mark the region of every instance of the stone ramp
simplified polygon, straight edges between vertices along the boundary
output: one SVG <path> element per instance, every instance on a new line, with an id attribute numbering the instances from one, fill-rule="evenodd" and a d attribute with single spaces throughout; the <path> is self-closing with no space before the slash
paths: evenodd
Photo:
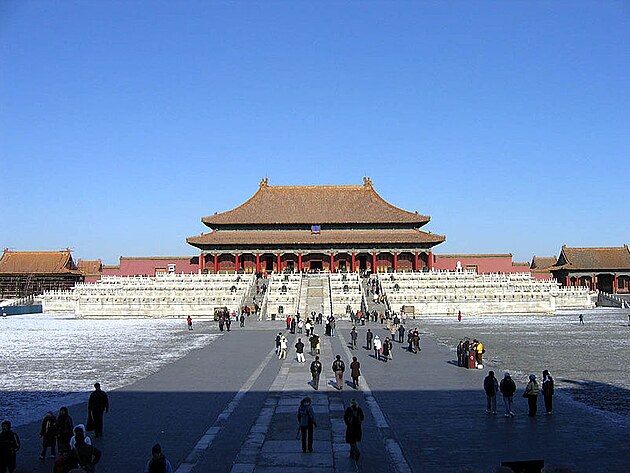
<path id="1" fill-rule="evenodd" d="M 343 422 L 344 401 L 334 386 L 334 377 L 329 366 L 334 358 L 329 337 L 322 337 L 321 357 L 323 368 L 319 390 L 315 391 L 309 383 L 310 379 L 309 367 L 312 358 L 308 354 L 306 363 L 297 363 L 292 355 L 283 363 L 258 418 L 250 429 L 248 435 L 237 456 L 230 473 L 291 473 L 295 472 L 352 473 L 358 471 L 356 463 L 349 458 L 349 447 L 345 442 L 345 426 Z M 310 453 L 302 453 L 297 420 L 297 412 L 301 399 L 307 395 L 311 398 L 318 426 L 314 430 L 314 451 Z"/>

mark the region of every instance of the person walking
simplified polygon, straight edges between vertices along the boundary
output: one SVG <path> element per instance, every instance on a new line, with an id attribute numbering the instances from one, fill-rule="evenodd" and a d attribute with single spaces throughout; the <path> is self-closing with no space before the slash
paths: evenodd
<path id="1" fill-rule="evenodd" d="M 458 344 L 456 349 L 457 353 L 458 363 L 458 367 L 460 367 L 464 366 L 462 358 L 463 358 L 463 342 L 461 339 Z"/>
<path id="2" fill-rule="evenodd" d="M 403 343 L 404 341 L 405 328 L 404 325 L 400 324 L 398 328 L 398 339 L 399 343 Z"/>
<path id="3" fill-rule="evenodd" d="M 232 318 L 232 317 L 229 313 L 226 317 L 225 322 L 226 328 L 228 332 L 229 332 L 231 328 Z"/>
<path id="4" fill-rule="evenodd" d="M 314 390 L 318 390 L 320 376 L 322 371 L 322 365 L 319 359 L 319 356 L 315 356 L 315 360 L 311 363 L 310 367 L 310 371 L 312 376 L 312 383 Z"/>
<path id="5" fill-rule="evenodd" d="M 275 352 L 278 357 L 280 354 L 280 342 L 282 337 L 282 333 L 280 332 L 276 335 L 275 340 L 275 345 L 276 349 Z"/>
<path id="6" fill-rule="evenodd" d="M 56 417 L 52 411 L 48 411 L 45 417 L 43 418 L 39 434 L 42 439 L 42 450 L 40 454 L 40 458 L 42 461 L 45 457 L 47 449 L 50 448 L 50 454 L 51 458 L 56 458 L 56 433 L 55 431 Z"/>
<path id="7" fill-rule="evenodd" d="M 584 325 L 584 319 L 583 314 L 579 314 L 579 324 Z"/>
<path id="8" fill-rule="evenodd" d="M 57 437 L 57 449 L 59 453 L 70 449 L 69 444 L 70 440 L 73 435 L 73 428 L 74 426 L 72 417 L 69 415 L 67 407 L 63 406 L 59 410 L 57 417 L 55 428 L 55 432 Z"/>
<path id="9" fill-rule="evenodd" d="M 343 376 L 345 369 L 345 363 L 341 359 L 340 355 L 336 355 L 336 358 L 332 364 L 332 371 L 334 372 L 336 381 L 336 387 L 339 391 L 343 389 Z"/>
<path id="10" fill-rule="evenodd" d="M 190 315 L 188 315 L 187 318 L 187 326 L 189 331 L 192 330 L 193 330 L 193 326 L 192 319 Z"/>
<path id="11" fill-rule="evenodd" d="M 108 413 L 109 409 L 109 403 L 107 394 L 103 391 L 101 389 L 100 383 L 96 382 L 94 385 L 95 390 L 90 395 L 88 403 L 88 426 L 90 426 L 90 420 L 91 420 L 93 429 L 95 433 L 95 438 L 103 437 L 103 412 Z"/>
<path id="12" fill-rule="evenodd" d="M 516 391 L 516 385 L 511 376 L 509 372 L 505 372 L 503 378 L 500 383 L 499 389 L 502 394 L 505 408 L 505 417 L 513 416 L 515 415 L 512 409 L 513 407 L 513 396 Z"/>
<path id="13" fill-rule="evenodd" d="M 354 389 L 358 389 L 359 383 L 359 378 L 361 374 L 360 371 L 360 363 L 357 358 L 356 356 L 352 358 L 352 362 L 350 364 L 351 376 L 353 383 L 353 387 Z"/>
<path id="14" fill-rule="evenodd" d="M 372 343 L 374 336 L 370 329 L 368 327 L 366 335 L 366 346 L 367 350 L 372 350 Z"/>
<path id="15" fill-rule="evenodd" d="M 304 344 L 301 340 L 301 338 L 297 338 L 299 339 L 295 345 L 296 353 L 296 358 L 298 363 L 303 363 L 305 362 L 304 351 Z"/>
<path id="16" fill-rule="evenodd" d="M 528 411 L 528 417 L 535 417 L 537 414 L 537 401 L 540 390 L 534 374 L 529 374 L 529 381 L 523 394 L 523 397 L 527 398 L 529 410 Z"/>
<path id="17" fill-rule="evenodd" d="M 152 456 L 145 466 L 144 473 L 173 473 L 172 465 L 170 463 L 162 452 L 159 442 L 152 447 Z"/>
<path id="18" fill-rule="evenodd" d="M 390 358 L 391 351 L 391 347 L 389 338 L 386 338 L 383 343 L 382 346 L 382 352 L 384 359 L 385 363 L 386 361 L 387 363 Z"/>
<path id="19" fill-rule="evenodd" d="M 283 360 L 286 359 L 287 349 L 288 345 L 286 337 L 283 334 L 280 339 L 280 346 L 279 359 Z"/>
<path id="20" fill-rule="evenodd" d="M 311 399 L 307 396 L 301 400 L 297 415 L 298 422 L 301 435 L 302 453 L 313 452 L 313 430 L 317 425 L 311 403 Z"/>
<path id="21" fill-rule="evenodd" d="M 356 329 L 357 328 L 353 326 L 350 333 L 351 341 L 351 348 L 354 350 L 356 350 L 357 346 L 357 342 L 358 336 Z"/>
<path id="22" fill-rule="evenodd" d="M 551 415 L 553 406 L 554 385 L 554 381 L 548 370 L 544 370 L 542 373 L 543 378 L 542 385 L 542 391 L 545 407 L 546 415 Z"/>
<path id="23" fill-rule="evenodd" d="M 483 386 L 486 394 L 487 402 L 486 413 L 491 413 L 496 415 L 496 393 L 498 392 L 499 388 L 498 382 L 495 376 L 494 371 L 490 370 L 484 380 Z"/>
<path id="24" fill-rule="evenodd" d="M 245 315 L 242 313 L 241 312 L 240 319 L 240 327 L 243 328 L 245 324 Z M 248 314 L 249 316 L 249 311 Z"/>
<path id="25" fill-rule="evenodd" d="M 346 428 L 345 440 L 350 446 L 350 457 L 357 461 L 359 460 L 360 452 L 357 443 L 361 441 L 362 437 L 362 423 L 364 420 L 364 415 L 362 410 L 355 399 L 351 399 L 351 405 L 344 411 L 344 421 Z"/>
<path id="26" fill-rule="evenodd" d="M 71 468 L 78 468 L 82 471 L 88 473 L 95 473 L 95 466 L 100 461 L 101 453 L 99 449 L 85 442 L 84 434 L 82 428 L 76 427 L 74 431 L 75 437 L 75 445 L 70 452 L 68 463 Z"/>
<path id="27" fill-rule="evenodd" d="M 375 335 L 374 340 L 374 357 L 378 360 L 380 361 L 380 355 L 382 347 L 382 343 L 378 335 Z"/>
<path id="28" fill-rule="evenodd" d="M 16 470 L 17 451 L 20 449 L 21 445 L 19 437 L 16 433 L 11 430 L 11 421 L 6 420 L 1 423 L 0 440 L 0 473 L 12 473 Z"/>

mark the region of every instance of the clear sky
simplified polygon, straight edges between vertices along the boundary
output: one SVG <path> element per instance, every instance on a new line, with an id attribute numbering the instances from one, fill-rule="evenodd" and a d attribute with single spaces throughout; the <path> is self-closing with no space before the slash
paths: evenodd
<path id="1" fill-rule="evenodd" d="M 70 247 L 76 259 L 101 259 L 108 264 L 117 263 L 119 256 L 192 255 L 198 252 L 184 240 L 207 230 L 199 218 L 239 206 L 257 190 L 260 179 L 268 176 L 270 185 L 360 184 L 364 175 L 371 177 L 378 192 L 393 205 L 433 217 L 425 229 L 448 236 L 435 253 L 513 253 L 516 261 L 559 254 L 561 246 L 619 246 L 630 241 L 630 3 L 621 1 L 509 2 L 277 2 L 1 1 L 0 9 L 0 246 L 18 250 L 53 250 Z"/>

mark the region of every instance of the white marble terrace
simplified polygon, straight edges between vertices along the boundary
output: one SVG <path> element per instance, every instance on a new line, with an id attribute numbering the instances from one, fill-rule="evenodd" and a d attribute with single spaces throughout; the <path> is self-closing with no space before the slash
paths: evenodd
<path id="1" fill-rule="evenodd" d="M 448 315 L 461 310 L 463 314 L 477 315 L 524 314 L 553 314 L 559 310 L 580 310 L 594 307 L 594 298 L 587 288 L 577 287 L 561 288 L 555 280 L 534 280 L 529 273 L 495 274 L 480 274 L 465 271 L 453 272 L 430 271 L 425 273 L 391 273 L 378 275 L 392 310 L 399 312 L 403 306 L 412 306 L 415 316 Z M 96 283 L 79 283 L 70 291 L 48 291 L 42 297 L 44 313 L 69 313 L 81 316 L 112 316 L 167 317 L 184 315 L 213 316 L 215 308 L 227 307 L 231 312 L 241 307 L 254 282 L 254 276 L 243 274 L 168 274 L 152 277 L 128 277 L 106 276 Z M 269 318 L 271 313 L 279 317 L 298 312 L 305 277 L 300 274 L 274 274 L 269 277 L 268 287 L 262 304 L 263 316 Z M 337 317 L 346 317 L 347 305 L 355 312 L 361 308 L 362 293 L 358 273 L 333 273 L 328 275 L 328 284 L 323 294 L 324 303 Z"/>
<path id="2" fill-rule="evenodd" d="M 379 278 L 392 310 L 400 311 L 403 305 L 413 306 L 415 315 L 446 315 L 460 312 L 473 315 L 528 314 L 553 314 L 559 310 L 585 309 L 594 307 L 594 301 L 587 288 L 579 287 L 562 288 L 555 280 L 534 280 L 529 273 L 476 274 L 476 272 L 462 271 L 450 272 L 433 271 L 424 273 L 409 273 L 379 274 Z"/>
<path id="3" fill-rule="evenodd" d="M 220 274 L 215 275 L 185 274 L 166 274 L 153 277 L 133 277 L 105 276 L 96 283 L 79 283 L 71 291 L 49 291 L 42 296 L 43 313 L 73 313 L 79 316 L 120 316 L 165 317 L 182 315 L 213 316 L 215 308 L 227 307 L 231 311 L 240 308 L 245 297 L 254 280 L 254 275 Z"/>

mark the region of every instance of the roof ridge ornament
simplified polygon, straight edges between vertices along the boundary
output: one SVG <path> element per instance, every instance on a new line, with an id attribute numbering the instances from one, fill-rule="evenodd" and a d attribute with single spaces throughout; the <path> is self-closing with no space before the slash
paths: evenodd
<path id="1" fill-rule="evenodd" d="M 371 178 L 364 176 L 363 179 L 363 183 L 364 187 L 373 188 L 373 184 Z"/>
<path id="2" fill-rule="evenodd" d="M 268 178 L 263 178 L 260 183 L 259 186 L 260 189 L 269 187 L 268 182 Z"/>

